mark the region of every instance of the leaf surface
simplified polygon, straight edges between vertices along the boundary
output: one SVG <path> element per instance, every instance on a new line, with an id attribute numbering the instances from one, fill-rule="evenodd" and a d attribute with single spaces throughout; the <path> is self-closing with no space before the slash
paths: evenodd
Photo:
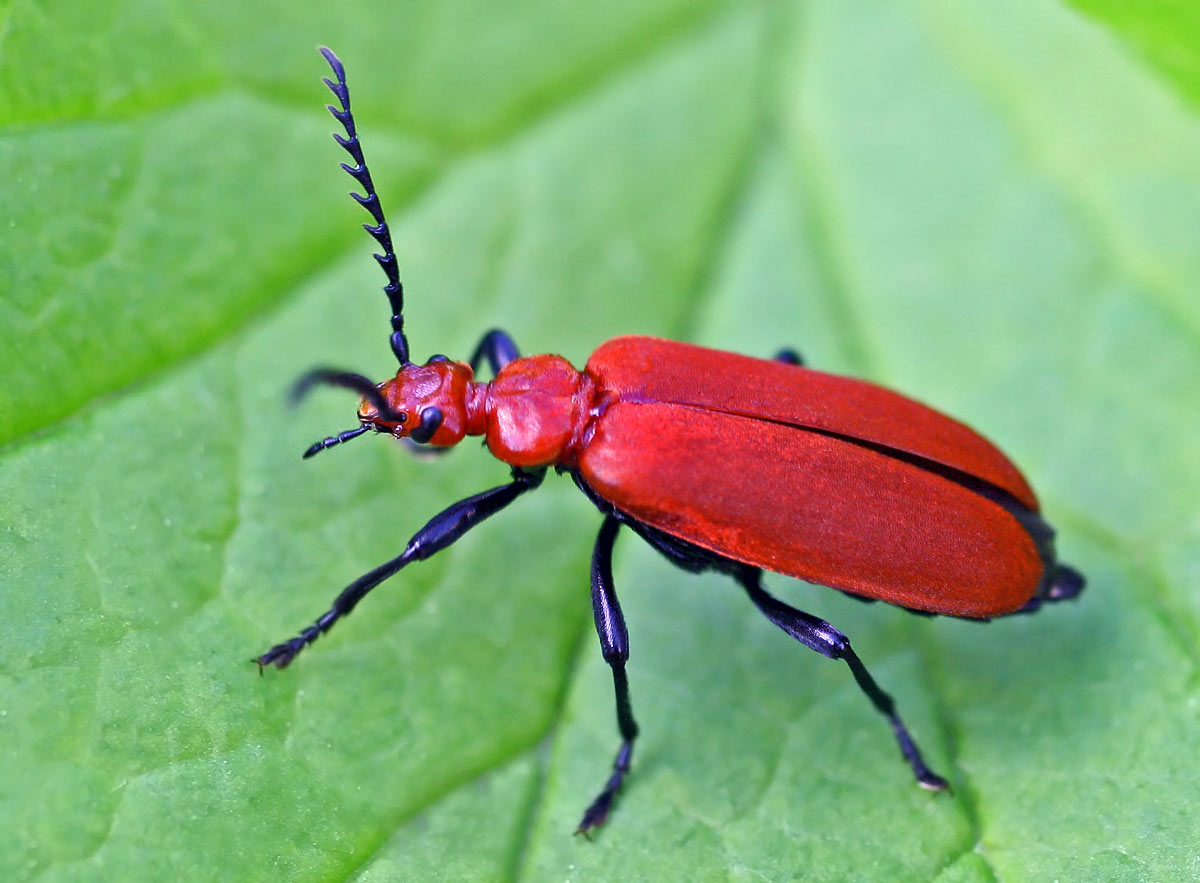
<path id="1" fill-rule="evenodd" d="M 1200 627 L 1200 250 L 1200 127 L 1174 76 L 1072 8 L 1051 2 L 683 3 L 361 3 L 119 4 L 101 19 L 85 4 L 7 5 L 0 58 L 0 592 L 0 869 L 7 880 L 145 879 L 440 880 L 1193 880 Z M 630 629 L 633 705 L 642 728 L 633 773 L 610 822 L 591 843 L 570 833 L 607 774 L 617 744 L 610 682 L 589 619 L 588 559 L 599 517 L 561 477 L 439 555 L 388 582 L 287 670 L 258 678 L 248 659 L 315 619 L 349 579 L 398 553 L 409 536 L 445 504 L 505 480 L 505 469 L 472 444 L 431 463 L 374 438 L 300 462 L 309 442 L 354 424 L 353 397 L 329 390 L 291 412 L 282 397 L 292 378 L 316 363 L 388 375 L 386 307 L 324 111 L 318 42 L 346 61 L 360 132 L 396 237 L 415 355 L 466 356 L 487 328 L 506 327 L 526 352 L 559 352 L 581 365 L 601 341 L 621 333 L 652 333 L 764 356 L 793 345 L 812 365 L 884 382 L 959 417 L 995 439 L 1026 470 L 1059 534 L 1059 553 L 1090 579 L 1079 602 L 988 624 L 919 618 L 773 577 L 772 590 L 846 632 L 955 792 L 934 796 L 915 788 L 885 726 L 844 671 L 775 631 L 725 578 L 678 573 L 626 532 L 617 544 L 616 581 Z"/>

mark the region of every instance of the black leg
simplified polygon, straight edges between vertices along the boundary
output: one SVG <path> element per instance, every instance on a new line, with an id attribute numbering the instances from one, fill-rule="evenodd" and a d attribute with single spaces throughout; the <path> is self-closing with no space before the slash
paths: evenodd
<path id="1" fill-rule="evenodd" d="M 850 668 L 857 683 L 879 712 L 888 718 L 902 753 L 909 764 L 920 785 L 931 790 L 946 790 L 949 786 L 946 780 L 932 771 L 925 763 L 918 748 L 897 712 L 892 697 L 881 689 L 853 650 L 847 638 L 829 623 L 787 605 L 765 591 L 761 585 L 761 570 L 747 568 L 738 578 L 758 608 L 776 625 L 792 637 L 828 658 L 844 660 Z"/>
<path id="2" fill-rule="evenodd" d="M 788 364 L 799 366 L 804 366 L 804 360 L 798 352 L 790 348 L 783 348 L 775 355 L 774 360 Z"/>
<path id="3" fill-rule="evenodd" d="M 515 343 L 507 333 L 498 329 L 493 329 L 482 337 L 469 361 L 473 370 L 477 375 L 484 359 L 486 359 L 494 376 L 509 362 L 519 358 L 519 352 Z"/>
<path id="4" fill-rule="evenodd" d="M 507 506 L 522 494 L 537 487 L 544 478 L 545 468 L 529 472 L 514 469 L 512 482 L 457 502 L 434 517 L 412 537 L 401 555 L 367 573 L 347 586 L 335 600 L 331 608 L 312 625 L 290 640 L 273 647 L 255 660 L 261 668 L 270 665 L 285 668 L 301 650 L 327 631 L 339 619 L 350 613 L 361 599 L 375 587 L 398 572 L 410 563 L 428 558 L 450 545 L 479 523 Z"/>
<path id="5" fill-rule="evenodd" d="M 620 523 L 615 517 L 607 516 L 602 525 L 594 548 L 591 573 L 593 612 L 604 659 L 612 669 L 616 699 L 617 720 L 622 743 L 614 761 L 612 774 L 600 793 L 585 811 L 575 833 L 585 835 L 593 828 L 604 822 L 630 768 L 633 745 L 639 731 L 632 712 L 625 666 L 629 655 L 628 634 L 613 584 L 611 559 L 614 542 Z"/>

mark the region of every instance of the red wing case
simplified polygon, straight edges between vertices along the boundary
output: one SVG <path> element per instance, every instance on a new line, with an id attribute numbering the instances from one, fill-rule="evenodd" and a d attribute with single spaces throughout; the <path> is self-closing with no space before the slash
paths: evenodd
<path id="1" fill-rule="evenodd" d="M 630 336 L 612 339 L 597 349 L 586 366 L 601 388 L 624 402 L 670 403 L 829 432 L 930 461 L 978 479 L 1004 491 L 1036 514 L 1040 509 L 1035 495 L 1017 468 L 994 445 L 962 423 L 892 391 L 870 383 L 780 363 L 655 338 Z"/>
<path id="2" fill-rule="evenodd" d="M 579 459 L 579 473 L 598 495 L 644 523 L 706 549 L 744 563 L 907 607 L 962 617 L 992 617 L 1017 610 L 1032 597 L 1042 578 L 1043 565 L 1032 537 L 1005 508 L 949 478 L 861 444 L 790 425 L 678 404 L 615 402 L 597 419 L 595 433 Z"/>

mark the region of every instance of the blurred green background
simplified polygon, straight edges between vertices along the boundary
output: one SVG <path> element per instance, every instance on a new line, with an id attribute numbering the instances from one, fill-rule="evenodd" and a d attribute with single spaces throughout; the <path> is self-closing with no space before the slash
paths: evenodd
<path id="1" fill-rule="evenodd" d="M 0 4 L 0 872 L 4 879 L 1095 881 L 1195 881 L 1200 638 L 1200 74 L 1195 6 L 1177 2 L 697 2 L 345 2 L 35 4 Z M 319 43 L 345 60 L 364 144 L 396 235 L 414 355 L 466 355 L 484 329 L 506 327 L 526 352 L 558 351 L 578 363 L 617 333 L 651 333 L 762 355 L 795 345 L 814 366 L 884 381 L 967 421 L 997 441 L 1027 472 L 1059 532 L 1059 552 L 1091 581 L 1080 602 L 989 625 L 916 617 L 775 577 L 774 590 L 846 631 L 955 790 L 937 797 L 916 789 L 885 727 L 846 672 L 778 634 L 726 579 L 680 574 L 628 535 L 619 543 L 615 574 L 631 632 L 633 701 L 643 730 L 632 777 L 610 824 L 591 842 L 570 835 L 617 749 L 610 683 L 591 625 L 587 562 L 599 517 L 564 479 L 553 480 L 445 553 L 388 583 L 290 669 L 259 678 L 248 659 L 312 620 L 348 580 L 397 553 L 423 520 L 451 501 L 504 480 L 505 468 L 471 445 L 430 463 L 374 438 L 301 464 L 307 443 L 353 424 L 353 395 L 324 391 L 294 413 L 282 401 L 289 381 L 317 362 L 388 375 L 386 304 L 325 111 Z"/>

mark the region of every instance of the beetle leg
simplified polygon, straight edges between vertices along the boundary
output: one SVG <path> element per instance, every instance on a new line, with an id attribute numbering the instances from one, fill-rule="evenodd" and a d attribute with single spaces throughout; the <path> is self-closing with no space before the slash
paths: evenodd
<path id="1" fill-rule="evenodd" d="M 261 669 L 267 665 L 285 668 L 300 651 L 330 629 L 334 622 L 348 614 L 375 587 L 414 561 L 426 559 L 450 545 L 479 523 L 507 506 L 522 494 L 537 487 L 546 474 L 543 468 L 533 471 L 513 470 L 513 480 L 508 484 L 485 491 L 455 503 L 434 517 L 410 539 L 401 555 L 365 574 L 347 586 L 335 600 L 329 610 L 312 625 L 290 640 L 274 646 L 255 660 Z"/>
<path id="2" fill-rule="evenodd" d="M 601 792 L 585 811 L 575 833 L 583 834 L 604 822 L 630 768 L 633 745 L 639 730 L 632 712 L 625 666 L 629 655 L 628 634 L 613 584 L 611 559 L 614 542 L 620 523 L 616 517 L 607 516 L 602 524 L 594 549 L 591 568 L 592 600 L 596 630 L 599 637 L 604 659 L 612 669 L 616 699 L 617 723 L 623 741 L 614 761 L 612 774 Z"/>
<path id="3" fill-rule="evenodd" d="M 801 355 L 795 350 L 791 348 L 783 348 L 775 354 L 774 360 L 780 362 L 797 366 L 804 366 L 805 362 Z"/>
<path id="4" fill-rule="evenodd" d="M 761 584 L 761 570 L 748 569 L 738 576 L 750 598 L 768 619 L 792 637 L 828 658 L 844 660 L 850 668 L 857 683 L 879 712 L 888 718 L 902 753 L 921 786 L 936 791 L 946 790 L 949 786 L 946 780 L 932 771 L 925 763 L 919 750 L 896 710 L 893 698 L 881 689 L 852 648 L 848 639 L 829 623 L 785 604 L 764 590 Z"/>
<path id="5" fill-rule="evenodd" d="M 519 352 L 515 343 L 507 333 L 498 329 L 493 329 L 486 333 L 479 342 L 469 362 L 474 372 L 478 374 L 481 365 L 485 357 L 494 376 L 509 362 L 519 358 Z"/>

